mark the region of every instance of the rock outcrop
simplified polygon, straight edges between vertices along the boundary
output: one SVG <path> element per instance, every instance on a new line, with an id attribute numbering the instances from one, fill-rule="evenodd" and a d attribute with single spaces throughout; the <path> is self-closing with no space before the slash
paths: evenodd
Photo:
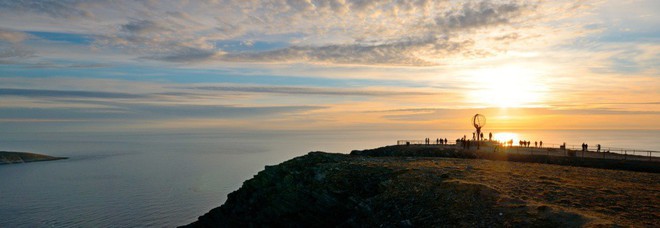
<path id="1" fill-rule="evenodd" d="M 228 195 L 227 201 L 221 206 L 212 210 L 187 227 L 408 227 L 412 226 L 433 227 L 444 226 L 477 227 L 522 227 L 635 226 L 660 227 L 658 211 L 660 203 L 660 174 L 635 172 L 479 159 L 438 158 L 424 157 L 378 157 L 312 152 L 275 166 L 268 166 L 251 179 L 246 181 L 240 189 Z"/>
<path id="2" fill-rule="evenodd" d="M 50 161 L 54 160 L 67 159 L 66 157 L 56 157 L 45 155 L 32 153 L 22 152 L 14 152 L 0 151 L 0 165 L 5 164 L 22 163 L 42 161 Z"/>

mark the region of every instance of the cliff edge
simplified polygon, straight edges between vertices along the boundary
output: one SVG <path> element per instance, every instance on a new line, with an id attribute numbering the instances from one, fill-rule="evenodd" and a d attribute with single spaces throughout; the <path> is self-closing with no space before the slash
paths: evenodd
<path id="1" fill-rule="evenodd" d="M 268 166 L 251 179 L 246 181 L 240 189 L 229 194 L 226 202 L 221 206 L 210 211 L 186 227 L 409 227 L 413 226 L 508 227 L 512 226 L 525 227 L 602 227 L 627 226 L 660 227 L 660 174 L 650 173 L 492 160 L 431 157 L 379 157 L 312 152 L 275 166 Z"/>

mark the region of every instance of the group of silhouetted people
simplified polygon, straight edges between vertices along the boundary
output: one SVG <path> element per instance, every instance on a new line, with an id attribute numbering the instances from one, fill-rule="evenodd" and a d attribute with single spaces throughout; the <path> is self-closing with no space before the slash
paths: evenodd
<path id="1" fill-rule="evenodd" d="M 456 142 L 457 145 L 462 145 L 460 146 L 464 149 L 470 149 L 470 145 L 474 142 L 474 140 L 470 140 L 463 138 L 459 139 L 457 139 Z"/>
<path id="2" fill-rule="evenodd" d="M 588 151 L 588 144 L 584 143 L 582 145 L 582 151 Z M 601 145 L 599 144 L 597 144 L 597 148 L 596 152 L 600 152 L 601 150 Z"/>
<path id="3" fill-rule="evenodd" d="M 479 137 L 479 140 L 487 140 L 484 137 L 484 133 L 482 132 L 478 135 L 474 132 L 473 131 L 472 141 L 478 141 L 477 136 Z M 491 141 L 493 136 L 492 132 L 490 132 L 488 136 L 488 140 Z M 465 140 L 465 137 L 464 138 Z"/>
<path id="4" fill-rule="evenodd" d="M 439 138 L 436 139 L 436 144 L 441 145 L 446 145 L 448 142 L 446 138 L 445 139 Z"/>
<path id="5" fill-rule="evenodd" d="M 522 147 L 530 147 L 531 145 L 531 141 L 527 141 L 521 140 L 520 139 L 519 144 Z M 543 145 L 543 141 L 535 141 L 534 143 L 535 147 L 541 147 L 542 149 Z"/>

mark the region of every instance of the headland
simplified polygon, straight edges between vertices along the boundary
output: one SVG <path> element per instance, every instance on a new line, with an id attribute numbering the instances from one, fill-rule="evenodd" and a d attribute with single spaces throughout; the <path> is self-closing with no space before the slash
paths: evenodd
<path id="1" fill-rule="evenodd" d="M 453 146 L 401 145 L 353 152 L 349 155 L 313 152 L 265 169 L 243 184 L 241 188 L 229 194 L 226 203 L 202 216 L 187 227 L 255 227 L 259 226 L 288 227 L 414 227 L 458 226 L 463 227 L 606 227 L 629 226 L 660 227 L 660 175 L 657 161 L 625 160 L 625 164 L 594 165 L 606 161 L 600 158 L 515 154 L 504 151 L 491 152 L 468 150 Z M 647 168 L 634 170 L 636 164 Z"/>
<path id="2" fill-rule="evenodd" d="M 0 151 L 0 165 L 5 164 L 25 163 L 29 162 L 48 161 L 67 159 L 67 157 L 56 157 L 40 154 L 24 152 L 18 152 Z"/>

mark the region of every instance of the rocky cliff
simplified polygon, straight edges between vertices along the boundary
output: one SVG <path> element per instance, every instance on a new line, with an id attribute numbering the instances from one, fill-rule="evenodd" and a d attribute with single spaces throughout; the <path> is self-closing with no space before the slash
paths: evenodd
<path id="1" fill-rule="evenodd" d="M 249 180 L 238 190 L 228 195 L 227 201 L 221 206 L 212 210 L 187 227 L 407 227 L 415 226 L 430 227 L 442 226 L 479 227 L 539 226 L 544 227 L 613 226 L 637 226 L 660 227 L 660 174 L 504 161 L 477 159 L 418 157 L 380 157 L 312 152 L 275 166 L 269 166 Z"/>

